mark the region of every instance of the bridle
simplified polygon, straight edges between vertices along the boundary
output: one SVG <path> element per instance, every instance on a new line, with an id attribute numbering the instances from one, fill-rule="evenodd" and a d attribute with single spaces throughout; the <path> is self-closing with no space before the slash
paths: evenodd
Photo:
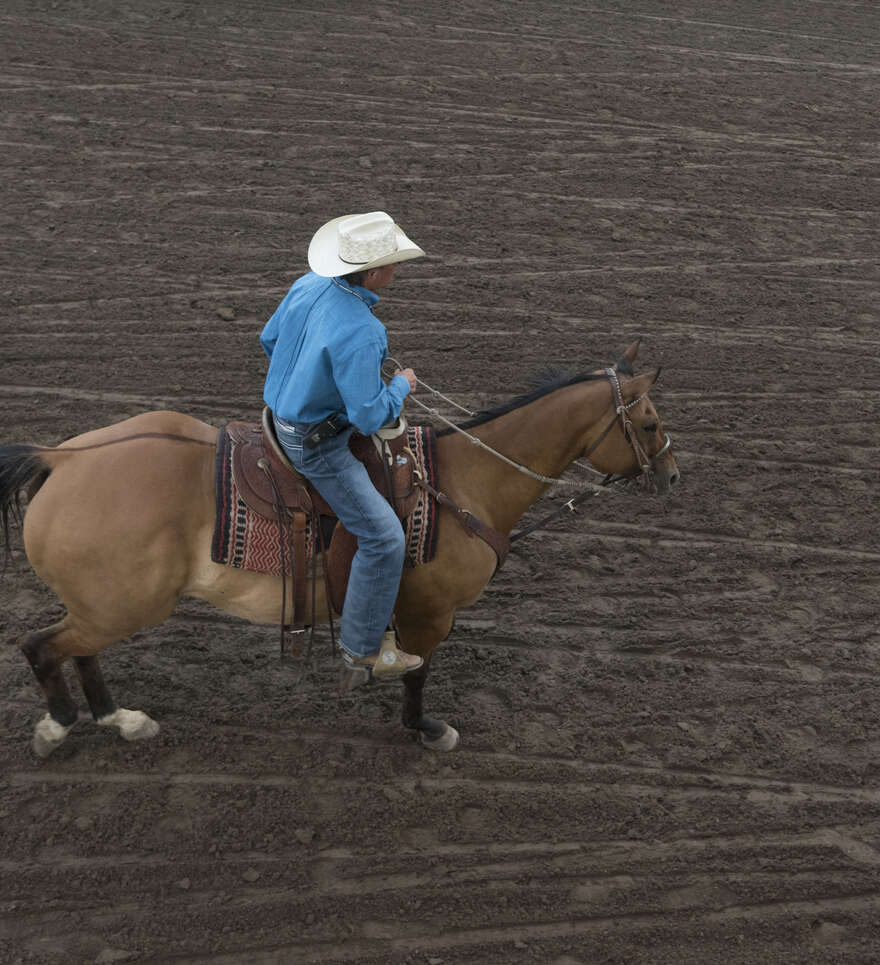
<path id="1" fill-rule="evenodd" d="M 542 475 L 516 462 L 494 449 L 441 414 L 437 409 L 427 405 L 417 398 L 408 397 L 409 400 L 481 449 L 486 451 L 523 474 L 545 484 L 579 489 L 580 491 L 560 507 L 531 525 L 520 530 L 509 538 L 511 544 L 542 527 L 566 511 L 574 513 L 577 506 L 589 499 L 607 491 L 612 483 L 633 483 L 636 479 L 643 489 L 652 488 L 652 475 L 656 470 L 656 461 L 671 448 L 672 438 L 667 432 L 664 445 L 650 457 L 639 441 L 628 412 L 646 397 L 647 392 L 628 403 L 624 402 L 616 367 L 607 367 L 603 373 L 610 383 L 615 412 L 612 419 L 581 457 L 588 460 L 615 426 L 619 425 L 636 458 L 638 472 L 623 475 L 605 474 L 591 465 L 575 460 L 574 465 L 603 477 L 598 485 L 586 483 L 590 488 L 584 490 L 585 483 Z M 418 383 L 432 395 L 440 398 L 471 417 L 475 414 L 418 378 Z M 402 368 L 397 360 L 389 355 L 387 362 Z"/>
<path id="2" fill-rule="evenodd" d="M 528 526 L 521 529 L 510 537 L 511 544 L 542 528 L 566 512 L 575 513 L 577 506 L 602 492 L 612 483 L 630 483 L 638 479 L 639 484 L 647 490 L 652 484 L 652 474 L 656 469 L 656 460 L 669 450 L 672 443 L 671 436 L 667 433 L 662 448 L 649 457 L 637 437 L 634 426 L 628 415 L 628 410 L 634 407 L 646 397 L 647 392 L 628 403 L 624 402 L 618 375 L 615 367 L 608 367 L 603 371 L 611 386 L 615 414 L 597 438 L 581 456 L 587 459 L 599 447 L 615 425 L 619 425 L 636 458 L 640 470 L 637 475 L 606 474 L 597 488 L 583 490 L 558 508 Z M 586 466 L 593 471 L 599 473 L 591 466 Z"/>
<path id="3" fill-rule="evenodd" d="M 670 435 L 666 432 L 664 445 L 655 453 L 649 456 L 639 440 L 633 424 L 628 415 L 628 410 L 633 408 L 648 395 L 645 393 L 628 403 L 624 402 L 617 371 L 614 367 L 609 367 L 604 370 L 604 374 L 608 379 L 611 386 L 613 403 L 615 407 L 615 415 L 594 443 L 584 452 L 583 457 L 588 458 L 597 449 L 616 423 L 620 426 L 626 440 L 632 449 L 639 467 L 638 477 L 645 485 L 650 485 L 652 473 L 656 471 L 656 461 L 671 448 L 672 441 Z M 615 475 L 611 474 L 603 481 L 603 485 L 618 481 L 630 481 L 635 477 L 628 475 Z"/>
<path id="4" fill-rule="evenodd" d="M 626 439 L 633 450 L 639 467 L 639 473 L 625 475 L 605 474 L 588 463 L 583 463 L 576 460 L 571 464 L 603 477 L 599 485 L 604 488 L 613 482 L 631 481 L 638 477 L 650 484 L 651 473 L 656 469 L 655 463 L 671 446 L 671 438 L 667 432 L 664 446 L 652 456 L 648 456 L 636 436 L 634 427 L 626 412 L 647 397 L 647 392 L 628 403 L 624 403 L 616 368 L 608 367 L 602 373 L 611 383 L 615 415 L 599 436 L 580 457 L 587 460 L 596 450 L 616 424 L 620 425 Z M 437 409 L 427 405 L 420 400 L 409 395 L 409 400 L 476 446 L 489 453 L 516 470 L 542 483 L 557 486 L 580 488 L 584 483 L 540 474 L 500 453 L 441 414 Z M 417 383 L 433 395 L 442 399 L 469 416 L 476 415 L 418 378 Z M 401 369 L 400 363 L 389 355 L 388 361 Z M 588 495 L 595 495 L 598 491 L 592 490 Z"/>

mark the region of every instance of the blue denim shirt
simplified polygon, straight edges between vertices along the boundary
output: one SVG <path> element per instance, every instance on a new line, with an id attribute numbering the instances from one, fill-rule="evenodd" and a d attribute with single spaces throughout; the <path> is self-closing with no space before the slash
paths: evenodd
<path id="1" fill-rule="evenodd" d="M 309 273 L 296 281 L 263 329 L 260 341 L 270 361 L 263 398 L 275 415 L 288 422 L 315 423 L 341 411 L 355 427 L 365 434 L 371 434 L 398 417 L 405 397 L 409 392 L 409 383 L 401 376 L 395 376 L 387 386 L 381 376 L 381 367 L 388 354 L 385 326 L 372 314 L 371 308 L 378 302 L 378 296 L 365 288 Z"/>

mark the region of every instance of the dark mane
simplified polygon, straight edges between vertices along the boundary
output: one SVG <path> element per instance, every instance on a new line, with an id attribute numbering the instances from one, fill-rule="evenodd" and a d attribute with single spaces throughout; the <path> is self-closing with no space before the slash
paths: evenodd
<path id="1" fill-rule="evenodd" d="M 570 372 L 561 372 L 557 370 L 548 373 L 536 380 L 535 386 L 531 391 L 517 396 L 508 402 L 488 410 L 479 411 L 468 421 L 458 424 L 458 428 L 467 430 L 489 422 L 562 388 L 582 382 L 606 378 L 604 373 L 593 370 L 572 375 Z M 621 359 L 616 366 L 621 375 L 633 376 L 632 368 L 626 359 Z M 455 431 L 450 427 L 436 432 L 439 437 Z"/>

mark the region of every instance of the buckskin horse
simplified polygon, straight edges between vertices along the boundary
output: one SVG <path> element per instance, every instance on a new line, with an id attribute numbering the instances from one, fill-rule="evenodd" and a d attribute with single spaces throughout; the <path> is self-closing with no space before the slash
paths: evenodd
<path id="1" fill-rule="evenodd" d="M 103 680 L 97 655 L 113 643 L 168 619 L 181 597 L 198 597 L 233 615 L 259 623 L 280 624 L 291 599 L 282 602 L 282 578 L 214 564 L 210 552 L 215 516 L 213 475 L 218 429 L 182 413 L 156 410 L 77 436 L 54 448 L 20 444 L 0 446 L 0 512 L 8 553 L 11 522 L 20 521 L 28 561 L 67 609 L 61 621 L 26 635 L 21 646 L 46 697 L 49 712 L 35 726 L 33 748 L 43 758 L 62 743 L 79 715 L 62 673 L 62 664 L 71 657 L 96 723 L 116 727 L 128 741 L 155 736 L 160 726 L 142 711 L 117 708 Z M 476 520 L 506 538 L 520 518 L 574 460 L 584 455 L 598 472 L 629 478 L 643 477 L 661 494 L 678 482 L 677 467 L 659 417 L 647 395 L 660 370 L 633 376 L 631 366 L 640 343 L 634 342 L 614 367 L 563 379 L 475 417 L 458 428 L 437 433 L 438 486 L 447 501 L 437 520 L 437 551 L 432 561 L 403 572 L 394 620 L 402 649 L 424 657 L 424 666 L 404 677 L 403 726 L 419 731 L 424 746 L 449 751 L 459 742 L 455 729 L 422 713 L 423 691 L 432 652 L 450 633 L 456 611 L 475 602 L 498 568 L 499 552 L 461 521 Z M 325 622 L 330 616 L 323 581 L 317 579 L 307 595 L 309 624 Z M 27 495 L 27 511 L 21 515 L 21 493 Z"/>

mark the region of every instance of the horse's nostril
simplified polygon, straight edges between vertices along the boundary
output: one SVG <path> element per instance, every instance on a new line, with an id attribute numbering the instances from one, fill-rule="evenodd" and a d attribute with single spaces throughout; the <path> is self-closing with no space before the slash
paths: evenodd
<path id="1" fill-rule="evenodd" d="M 669 483 L 670 487 L 674 487 L 678 484 L 680 477 L 679 472 L 674 472 L 676 473 L 672 473 L 669 479 Z"/>

